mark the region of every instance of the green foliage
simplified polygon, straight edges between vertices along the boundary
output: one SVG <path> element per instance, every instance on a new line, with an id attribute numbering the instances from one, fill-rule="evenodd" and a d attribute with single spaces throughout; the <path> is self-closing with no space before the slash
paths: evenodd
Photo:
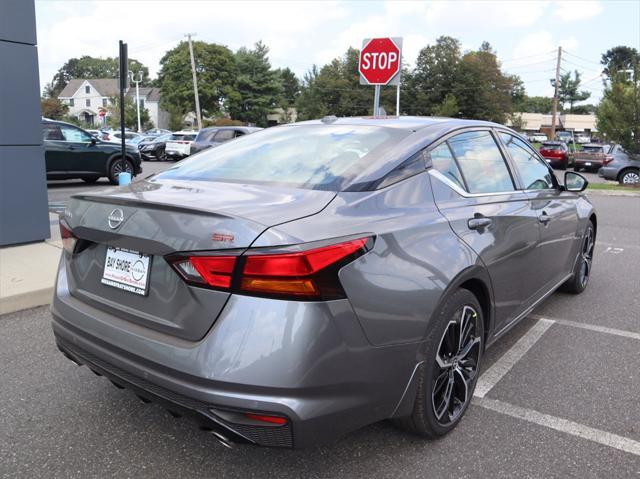
<path id="1" fill-rule="evenodd" d="M 618 46 L 610 49 L 601 56 L 601 64 L 605 67 L 603 73 L 611 79 L 624 70 L 634 70 L 640 62 L 640 54 L 635 48 L 624 46 Z"/>
<path id="2" fill-rule="evenodd" d="M 605 90 L 603 98 L 597 109 L 597 123 L 598 131 L 606 135 L 607 140 L 621 144 L 629 152 L 635 154 L 640 153 L 640 88 L 639 84 L 640 74 L 640 67 L 637 63 L 635 66 L 633 79 L 615 79 Z"/>
<path id="3" fill-rule="evenodd" d="M 214 119 L 203 119 L 203 127 L 220 126 L 242 126 L 246 124 L 241 121 L 237 120 L 233 120 L 225 117 Z"/>
<path id="4" fill-rule="evenodd" d="M 558 100 L 561 105 L 561 110 L 567 113 L 573 113 L 574 103 L 588 99 L 591 94 L 587 91 L 578 91 L 581 81 L 581 74 L 576 70 L 573 77 L 571 77 L 571 72 L 568 72 L 560 76 L 560 83 L 558 87 Z M 566 104 L 569 103 L 569 109 L 566 111 Z"/>
<path id="5" fill-rule="evenodd" d="M 276 71 L 272 70 L 268 58 L 268 48 L 259 41 L 252 50 L 241 48 L 235 54 L 237 73 L 233 88 L 226 97 L 225 106 L 232 118 L 263 127 L 267 126 L 267 114 L 277 106 L 282 93 L 282 87 L 281 78 Z"/>
<path id="6" fill-rule="evenodd" d="M 137 109 L 133 98 L 125 97 L 125 127 L 137 131 Z M 107 108 L 110 114 L 107 118 L 108 125 L 115 129 L 120 128 L 120 97 L 112 97 L 110 100 L 110 106 Z M 140 115 L 141 125 L 147 125 L 150 121 L 148 110 L 145 108 L 140 108 Z"/>
<path id="7" fill-rule="evenodd" d="M 459 111 L 459 106 L 456 98 L 453 94 L 449 93 L 445 96 L 444 101 L 434 109 L 433 113 L 435 116 L 446 117 L 454 117 L 458 115 Z"/>
<path id="8" fill-rule="evenodd" d="M 50 119 L 57 120 L 61 120 L 68 113 L 69 107 L 58 99 L 54 97 L 48 98 L 41 98 L 41 106 L 42 116 Z"/>
<path id="9" fill-rule="evenodd" d="M 510 123 L 512 128 L 517 131 L 522 131 L 524 126 L 524 121 L 521 113 L 513 113 L 509 115 L 509 117 Z"/>
<path id="10" fill-rule="evenodd" d="M 535 113 L 550 114 L 552 110 L 553 99 L 551 97 L 535 96 L 530 96 L 524 95 L 523 97 L 514 103 L 514 111 L 520 112 Z"/>
<path id="11" fill-rule="evenodd" d="M 288 68 L 275 70 L 278 80 L 281 85 L 281 107 L 284 108 L 289 107 L 294 105 L 300 93 L 301 86 L 300 82 L 294 72 Z"/>
<path id="12" fill-rule="evenodd" d="M 58 71 L 54 76 L 51 82 L 45 87 L 44 92 L 45 96 L 50 97 L 57 97 L 71 79 L 87 79 L 118 78 L 119 74 L 119 59 L 116 57 L 98 58 L 89 56 L 82 56 L 82 57 L 69 59 Z M 130 58 L 129 61 L 129 70 L 133 72 L 138 79 L 139 72 L 142 72 L 142 81 L 141 86 L 148 86 L 150 82 L 148 68 L 138 61 Z"/>
<path id="13" fill-rule="evenodd" d="M 214 115 L 220 111 L 223 99 L 232 93 L 237 72 L 235 59 L 233 53 L 225 46 L 198 41 L 193 41 L 193 48 L 197 75 L 200 105 L 204 117 Z M 184 41 L 164 54 L 160 62 L 161 67 L 158 76 L 158 83 L 162 91 L 161 106 L 172 115 L 171 123 L 175 126 L 179 121 L 181 126 L 183 115 L 195 109 L 195 104 L 190 56 L 188 43 Z"/>

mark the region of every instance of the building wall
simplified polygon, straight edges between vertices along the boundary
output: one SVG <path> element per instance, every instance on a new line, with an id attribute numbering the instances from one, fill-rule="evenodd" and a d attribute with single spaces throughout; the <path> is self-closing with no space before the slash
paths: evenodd
<path id="1" fill-rule="evenodd" d="M 42 132 L 34 0 L 2 0 L 0 19 L 0 64 L 6 66 L 0 79 L 0 246 L 44 240 L 49 237 L 48 207 L 44 153 L 42 145 Z"/>

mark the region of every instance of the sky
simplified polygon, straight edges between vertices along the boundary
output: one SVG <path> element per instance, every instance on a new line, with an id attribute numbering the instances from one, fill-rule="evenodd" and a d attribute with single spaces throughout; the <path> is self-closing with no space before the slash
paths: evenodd
<path id="1" fill-rule="evenodd" d="M 608 49 L 619 44 L 640 49 L 640 0 L 548 0 L 494 1 L 468 0 L 414 1 L 266 1 L 116 0 L 36 0 L 37 29 L 41 88 L 50 81 L 57 70 L 70 58 L 85 55 L 102 57 L 117 56 L 119 39 L 128 43 L 129 57 L 142 61 L 150 70 L 152 77 L 157 74 L 160 58 L 190 32 L 196 34 L 195 39 L 222 44 L 234 50 L 261 40 L 270 48 L 270 59 L 273 67 L 289 67 L 301 77 L 313 64 L 322 65 L 343 54 L 350 46 L 360 48 L 365 37 L 403 36 L 403 61 L 412 66 L 420 49 L 442 35 L 452 36 L 460 40 L 464 50 L 477 49 L 485 39 L 494 47 L 505 71 L 521 76 L 529 95 L 554 95 L 549 81 L 554 75 L 558 45 L 563 47 L 562 72 L 577 70 L 582 74 L 583 88 L 593 92 L 588 102 L 597 102 L 602 93 L 600 55 Z"/>

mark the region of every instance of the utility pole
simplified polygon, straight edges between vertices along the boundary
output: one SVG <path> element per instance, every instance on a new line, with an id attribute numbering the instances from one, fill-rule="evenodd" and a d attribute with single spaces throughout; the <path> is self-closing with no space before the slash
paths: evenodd
<path id="1" fill-rule="evenodd" d="M 131 80 L 135 83 L 136 87 L 136 99 L 137 115 L 137 119 L 138 133 L 142 133 L 140 114 L 140 108 L 139 89 L 139 85 L 142 81 L 143 74 L 141 70 L 139 73 L 139 77 L 136 81 L 133 71 L 129 71 L 130 77 L 131 75 Z"/>
<path id="2" fill-rule="evenodd" d="M 554 93 L 552 111 L 551 139 L 554 140 L 556 133 L 556 123 L 557 109 L 558 97 L 559 83 L 560 71 L 562 52 L 562 47 L 559 45 L 558 50 L 556 69 L 554 84 Z"/>
<path id="3" fill-rule="evenodd" d="M 191 62 L 193 80 L 193 84 L 195 100 L 196 114 L 198 126 L 198 130 L 202 128 L 202 121 L 200 107 L 198 90 L 197 81 L 197 77 L 193 49 L 191 37 L 197 35 L 194 33 L 189 33 L 185 35 L 188 39 Z"/>

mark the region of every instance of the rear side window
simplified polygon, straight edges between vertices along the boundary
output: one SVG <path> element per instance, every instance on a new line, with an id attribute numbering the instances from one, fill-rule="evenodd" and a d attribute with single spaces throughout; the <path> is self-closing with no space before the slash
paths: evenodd
<path id="1" fill-rule="evenodd" d="M 216 129 L 211 129 L 213 130 L 201 130 L 198 134 L 195 141 L 200 142 L 211 142 L 217 131 Z"/>
<path id="2" fill-rule="evenodd" d="M 51 141 L 64 141 L 65 139 L 58 125 L 52 124 L 43 124 L 43 139 Z"/>
<path id="3" fill-rule="evenodd" d="M 448 142 L 466 181 L 468 191 L 475 194 L 514 191 L 514 185 L 506 164 L 498 146 L 489 132 L 484 131 L 462 133 L 448 140 Z"/>
<path id="4" fill-rule="evenodd" d="M 236 131 L 227 129 L 228 130 L 220 130 L 215 136 L 215 141 L 218 142 L 222 142 L 230 140 L 234 138 L 235 136 L 235 132 Z"/>
<path id="5" fill-rule="evenodd" d="M 516 169 L 521 179 L 525 189 L 549 189 L 554 188 L 554 183 L 549 169 L 523 141 L 512 135 L 503 132 L 499 133 L 500 138 L 508 150 L 513 160 Z"/>
<path id="6" fill-rule="evenodd" d="M 433 167 L 461 188 L 466 190 L 460 171 L 450 150 L 446 142 L 444 142 L 435 148 L 429 153 L 431 161 Z"/>

